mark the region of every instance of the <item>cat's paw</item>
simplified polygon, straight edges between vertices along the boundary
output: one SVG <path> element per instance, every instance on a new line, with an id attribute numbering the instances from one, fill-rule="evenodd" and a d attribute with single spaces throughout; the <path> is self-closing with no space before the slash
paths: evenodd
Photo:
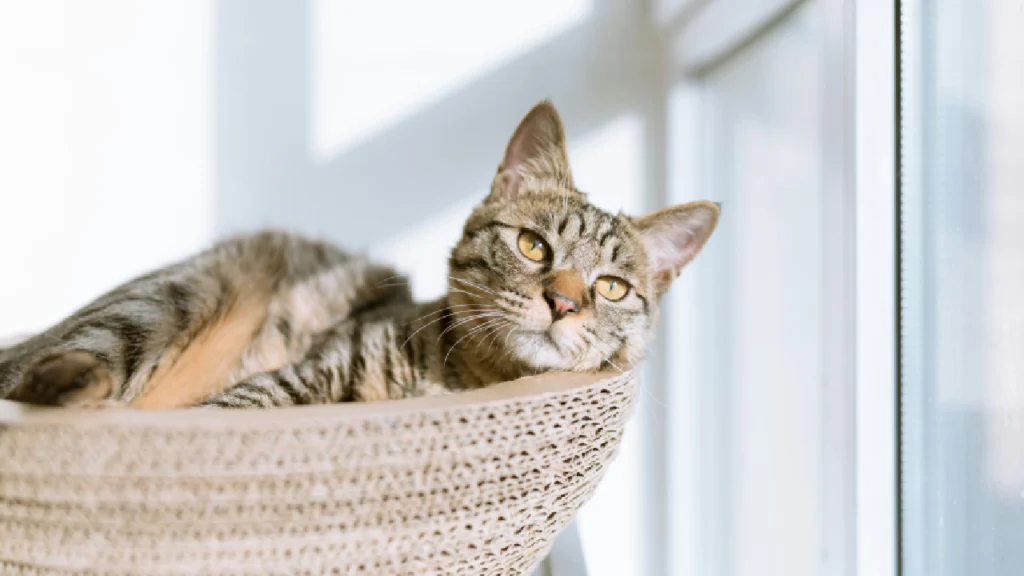
<path id="1" fill-rule="evenodd" d="M 69 351 L 51 355 L 36 363 L 27 375 L 24 391 L 28 401 L 50 405 L 83 407 L 101 405 L 111 401 L 115 391 L 114 377 L 108 367 L 93 355 L 84 351 Z"/>

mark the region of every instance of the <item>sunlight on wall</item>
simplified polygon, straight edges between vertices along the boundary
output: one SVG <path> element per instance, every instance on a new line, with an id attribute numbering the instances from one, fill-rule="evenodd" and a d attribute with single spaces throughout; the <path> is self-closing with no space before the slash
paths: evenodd
<path id="1" fill-rule="evenodd" d="M 7 272 L 0 286 L 0 335 L 41 329 L 123 280 L 196 250 L 208 242 L 212 228 L 212 4 L 207 2 L 139 3 L 128 0 L 105 0 L 86 3 L 48 1 L 0 3 L 0 65 L 5 87 L 0 96 L 0 152 L 4 168 L 0 170 L 0 267 Z"/>
<path id="2" fill-rule="evenodd" d="M 590 13 L 589 0 L 519 0 L 515 2 L 480 2 L 476 0 L 440 0 L 432 2 L 333 0 L 313 0 L 311 22 L 312 113 L 309 117 L 313 158 L 324 161 L 408 117 L 447 94 L 576 25 Z"/>

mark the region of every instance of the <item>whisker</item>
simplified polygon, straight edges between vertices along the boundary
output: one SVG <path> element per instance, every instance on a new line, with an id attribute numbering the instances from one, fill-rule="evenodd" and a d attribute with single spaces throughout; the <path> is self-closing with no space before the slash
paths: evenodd
<path id="1" fill-rule="evenodd" d="M 641 390 L 654 402 L 661 407 L 668 408 L 668 405 L 663 401 L 654 396 L 654 395 L 644 384 L 642 380 L 638 380 L 638 384 Z M 621 374 L 625 374 L 626 371 L 613 362 L 609 356 L 602 356 L 602 360 L 609 365 L 618 370 Z M 608 343 L 595 334 L 593 336 L 609 347 Z M 656 414 L 655 417 L 655 423 L 658 424 Z"/>
<path id="2" fill-rule="evenodd" d="M 502 317 L 498 317 L 500 318 L 491 319 L 484 322 L 481 325 L 471 328 L 467 334 L 472 334 L 481 330 L 492 327 L 495 324 L 506 320 Z"/>
<path id="3" fill-rule="evenodd" d="M 617 370 L 622 374 L 626 374 L 626 370 L 624 370 L 613 362 L 612 362 L 610 354 L 606 356 L 599 352 L 603 361 L 611 366 Z M 609 345 L 607 341 L 604 340 L 595 334 L 594 333 L 594 337 L 604 344 L 609 348 L 614 348 L 613 346 Z"/>
<path id="4" fill-rule="evenodd" d="M 474 298 L 481 299 L 486 298 L 482 295 L 473 293 L 468 291 L 453 287 L 449 286 L 446 291 L 452 292 L 456 292 L 466 294 Z"/>
<path id="5" fill-rule="evenodd" d="M 492 337 L 501 333 L 501 330 L 510 324 L 514 323 L 510 320 L 503 320 L 490 330 L 489 330 L 487 334 L 482 337 L 476 348 L 476 352 L 479 352 L 480 347 L 482 344 L 487 342 L 488 338 L 492 338 L 491 345 L 492 347 L 497 340 Z"/>
<path id="6" fill-rule="evenodd" d="M 464 318 L 462 318 L 453 323 L 442 331 L 438 336 L 437 343 L 440 343 L 441 338 L 447 333 L 457 327 L 476 319 L 493 317 L 502 315 L 499 311 L 498 313 L 492 312 L 485 313 L 477 314 Z"/>
<path id="7" fill-rule="evenodd" d="M 626 371 L 621 368 L 611 361 L 612 360 L 608 357 L 604 357 L 603 360 L 606 363 L 610 365 L 617 370 L 622 374 L 625 374 Z"/>
<path id="8" fill-rule="evenodd" d="M 413 332 L 403 343 L 401 347 L 406 346 L 412 339 L 414 337 L 421 331 L 435 323 L 443 320 L 449 317 L 456 316 L 456 313 L 448 310 L 445 311 L 450 313 L 448 314 L 444 314 L 428 322 Z"/>
<path id="9" fill-rule="evenodd" d="M 413 333 L 414 335 L 423 329 L 431 325 L 452 317 L 456 317 L 458 311 L 448 311 L 448 314 L 443 314 L 427 322 Z M 499 312 L 495 310 L 483 309 L 480 310 L 474 309 L 464 310 L 460 312 L 470 313 Z"/>
<path id="10" fill-rule="evenodd" d="M 513 326 L 508 332 L 505 337 L 505 342 L 506 352 L 497 360 L 493 362 L 495 364 L 500 363 L 505 357 L 509 356 L 513 349 L 508 346 L 508 339 L 515 331 L 520 328 L 517 326 Z"/>
<path id="11" fill-rule="evenodd" d="M 482 327 L 487 327 L 490 322 L 502 321 L 499 319 L 497 320 L 491 320 L 470 330 L 456 341 L 449 349 L 444 358 L 442 364 L 443 368 L 446 364 L 447 360 L 450 355 L 457 347 L 459 343 L 467 338 L 471 338 L 474 334 L 480 331 Z"/>
<path id="12" fill-rule="evenodd" d="M 512 332 L 511 330 L 508 335 L 507 333 L 504 344 L 504 346 L 508 347 L 508 338 L 511 336 Z"/>
<path id="13" fill-rule="evenodd" d="M 394 280 L 401 280 L 397 285 L 407 285 L 410 283 L 408 277 L 403 274 L 398 274 L 383 279 L 378 282 L 376 286 L 380 287 L 384 285 L 384 283 Z"/>
<path id="14" fill-rule="evenodd" d="M 508 321 L 503 318 L 491 319 L 470 331 L 473 332 L 479 329 L 479 333 L 475 335 L 480 337 L 476 348 L 474 352 L 479 354 L 480 347 L 488 335 L 494 332 L 495 328 L 503 325 Z"/>
<path id="15" fill-rule="evenodd" d="M 500 308 L 493 306 L 488 306 L 472 303 L 467 304 L 450 305 L 426 314 L 420 317 L 406 323 L 405 325 L 407 326 L 430 316 L 441 313 L 450 312 L 454 309 L 458 308 L 462 308 L 461 312 L 469 312 L 476 311 L 476 308 L 479 308 L 479 311 L 488 311 L 492 310 L 496 311 Z M 474 310 L 464 310 L 468 307 L 475 307 Z"/>
<path id="16" fill-rule="evenodd" d="M 476 288 L 482 290 L 487 293 L 497 296 L 499 295 L 492 290 L 479 284 L 463 279 L 452 276 L 448 276 L 448 278 L 455 281 L 464 283 L 465 284 Z"/>
<path id="17" fill-rule="evenodd" d="M 667 404 L 655 397 L 645 385 L 642 380 L 638 380 L 637 383 L 642 392 L 646 394 L 651 400 L 661 407 L 668 408 Z M 625 374 L 625 371 L 611 360 L 609 356 L 602 356 L 602 360 L 609 365 L 618 370 L 621 374 Z M 661 426 L 660 422 L 657 416 L 657 408 L 651 405 L 651 415 L 656 426 Z M 595 333 L 592 335 L 607 346 L 609 345 Z"/>

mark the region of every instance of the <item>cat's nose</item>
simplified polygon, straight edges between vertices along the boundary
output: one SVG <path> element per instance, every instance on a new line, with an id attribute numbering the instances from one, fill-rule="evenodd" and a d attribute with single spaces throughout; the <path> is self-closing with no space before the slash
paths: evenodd
<path id="1" fill-rule="evenodd" d="M 544 296 L 551 309 L 553 322 L 559 320 L 568 315 L 578 313 L 579 309 L 579 302 L 568 297 L 553 290 L 549 289 L 544 291 Z"/>

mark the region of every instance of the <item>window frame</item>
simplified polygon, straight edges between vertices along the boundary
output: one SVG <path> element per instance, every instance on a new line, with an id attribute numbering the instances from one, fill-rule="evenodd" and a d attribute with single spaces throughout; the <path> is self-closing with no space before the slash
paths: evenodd
<path id="1" fill-rule="evenodd" d="M 842 258 L 824 263 L 823 292 L 839 296 L 824 302 L 823 320 L 836 328 L 837 338 L 824 349 L 823 418 L 823 574 L 894 576 L 899 573 L 898 493 L 898 359 L 897 110 L 897 9 L 884 0 L 818 0 L 823 4 L 826 64 L 822 84 L 825 111 L 823 156 L 826 162 L 823 213 L 825 254 L 842 254 Z M 663 7 L 656 19 L 666 35 L 671 76 L 668 85 L 682 85 L 682 103 L 676 114 L 700 123 L 701 78 L 770 32 L 802 4 L 805 0 L 692 0 L 670 10 Z M 687 166 L 701 166 L 700 151 L 693 137 L 680 145 Z M 661 374 L 672 374 L 671 358 L 661 354 Z M 658 444 L 670 447 L 671 437 Z"/>

